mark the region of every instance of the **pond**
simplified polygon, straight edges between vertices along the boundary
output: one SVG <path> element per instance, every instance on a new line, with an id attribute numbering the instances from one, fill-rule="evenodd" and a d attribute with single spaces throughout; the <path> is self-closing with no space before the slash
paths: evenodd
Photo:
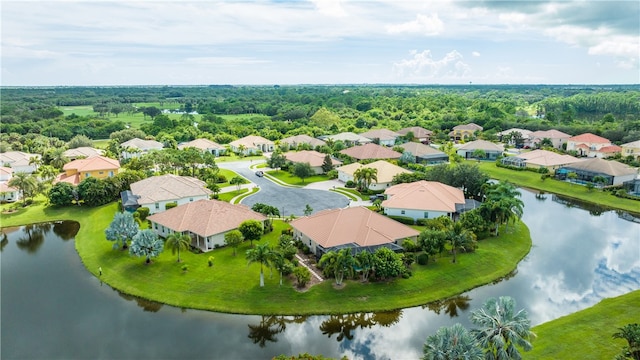
<path id="1" fill-rule="evenodd" d="M 640 289 L 640 225 L 632 215 L 591 206 L 585 210 L 577 204 L 552 195 L 537 196 L 533 193 L 522 190 L 526 211 L 523 219 L 530 229 L 534 245 L 530 253 L 509 277 L 439 303 L 389 312 L 305 317 L 269 317 L 236 315 L 180 309 L 123 295 L 104 284 L 87 272 L 75 252 L 73 238 L 78 226 L 76 222 L 63 222 L 4 229 L 1 258 L 1 332 L 1 359 L 118 359 L 183 358 L 265 359 L 280 354 L 296 354 L 304 352 L 338 358 L 344 354 L 351 359 L 419 359 L 425 339 L 440 327 L 459 322 L 467 326 L 469 311 L 480 306 L 487 298 L 508 295 L 516 299 L 518 308 L 526 308 L 534 325 L 589 307 L 603 299 Z"/>

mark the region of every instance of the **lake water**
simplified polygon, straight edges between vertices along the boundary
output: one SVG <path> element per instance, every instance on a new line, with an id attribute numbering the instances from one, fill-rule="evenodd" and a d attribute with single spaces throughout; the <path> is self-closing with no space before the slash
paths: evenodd
<path id="1" fill-rule="evenodd" d="M 69 222 L 5 229 L 6 237 L 2 239 L 1 268 L 1 359 L 268 359 L 279 354 L 296 354 L 304 352 L 338 358 L 345 354 L 351 359 L 419 359 L 425 339 L 440 327 L 459 322 L 469 327 L 468 312 L 480 306 L 487 298 L 508 295 L 516 299 L 518 308 L 526 308 L 534 325 L 589 307 L 603 299 L 640 289 L 640 224 L 618 212 L 591 207 L 586 210 L 550 194 L 543 199 L 523 190 L 525 209 L 524 221 L 530 229 L 534 246 L 510 278 L 471 291 L 448 301 L 390 312 L 306 317 L 269 317 L 234 315 L 175 308 L 122 295 L 88 273 L 76 253 L 72 239 L 78 223 Z"/>

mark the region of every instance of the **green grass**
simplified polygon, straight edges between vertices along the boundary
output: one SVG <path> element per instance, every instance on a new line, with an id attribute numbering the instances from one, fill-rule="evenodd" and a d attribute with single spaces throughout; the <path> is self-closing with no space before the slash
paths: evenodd
<path id="1" fill-rule="evenodd" d="M 492 178 L 504 181 L 507 180 L 519 186 L 567 196 L 568 197 L 634 213 L 640 213 L 640 202 L 638 201 L 627 199 L 617 197 L 607 192 L 596 189 L 589 191 L 587 187 L 553 179 L 541 180 L 541 174 L 536 173 L 529 171 L 519 171 L 497 167 L 494 162 L 480 162 L 478 167 Z"/>
<path id="2" fill-rule="evenodd" d="M 249 192 L 249 189 L 240 189 L 239 191 L 235 190 L 234 190 L 230 192 L 222 193 L 218 194 L 218 200 L 229 202 L 235 197 L 246 193 Z"/>
<path id="3" fill-rule="evenodd" d="M 592 307 L 537 326 L 532 329 L 537 336 L 533 343 L 532 351 L 522 353 L 524 359 L 612 359 L 621 352 L 622 347 L 627 345 L 625 340 L 611 338 L 612 334 L 625 325 L 640 321 L 640 289 L 621 296 L 604 300 Z"/>
<path id="4" fill-rule="evenodd" d="M 342 188 L 336 188 L 335 191 L 343 193 L 347 193 L 352 195 L 354 198 L 354 200 L 369 200 L 369 196 L 361 194 L 360 192 L 354 189 L 345 188 L 341 187 Z"/>
<path id="5" fill-rule="evenodd" d="M 103 269 L 102 281 L 125 293 L 180 307 L 235 313 L 258 314 L 322 314 L 388 310 L 420 305 L 457 294 L 500 278 L 511 272 L 530 249 L 531 241 L 528 230 L 522 222 L 497 237 L 481 241 L 479 249 L 474 253 L 458 255 L 458 264 L 452 264 L 450 256 L 445 255 L 426 266 L 414 265 L 412 278 L 365 284 L 350 279 L 342 289 L 334 289 L 330 280 L 315 286 L 305 292 L 297 291 L 289 278 L 280 288 L 277 273 L 271 278 L 265 268 L 266 286 L 259 288 L 259 264 L 248 266 L 244 256 L 249 247 L 248 243 L 240 245 L 237 256 L 232 256 L 232 248 L 220 248 L 206 254 L 181 253 L 182 263 L 178 263 L 170 251 L 165 251 L 149 265 L 144 265 L 144 259 L 132 257 L 120 250 L 113 250 L 111 242 L 105 240 L 104 230 L 111 221 L 117 206 L 112 204 L 97 208 L 73 207 L 59 209 L 45 208 L 41 203 L 14 214 L 2 216 L 2 226 L 14 226 L 36 222 L 56 220 L 77 220 L 82 225 L 76 239 L 76 249 L 87 269 L 96 276 L 98 267 Z M 260 241 L 275 244 L 280 233 L 288 224 L 276 220 L 274 230 Z M 207 261 L 209 256 L 215 256 L 215 265 L 209 268 Z M 187 264 L 190 268 L 186 273 L 181 270 L 182 264 Z"/>
<path id="6" fill-rule="evenodd" d="M 286 171 L 280 170 L 274 170 L 270 171 L 267 171 L 267 174 L 286 184 L 294 186 L 303 186 L 307 185 L 311 183 L 330 180 L 329 176 L 323 175 L 314 175 L 310 177 L 304 179 L 304 182 L 298 177 Z"/>

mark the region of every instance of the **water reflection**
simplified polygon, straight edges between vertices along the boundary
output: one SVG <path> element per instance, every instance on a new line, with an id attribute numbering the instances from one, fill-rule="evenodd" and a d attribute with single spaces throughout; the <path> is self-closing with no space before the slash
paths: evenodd
<path id="1" fill-rule="evenodd" d="M 352 340 L 356 329 L 366 329 L 371 328 L 377 325 L 384 327 L 388 327 L 398 323 L 402 315 L 402 310 L 394 310 L 394 311 L 371 313 L 359 313 L 336 315 L 330 315 L 321 323 L 320 328 L 322 334 L 327 335 L 330 339 L 334 334 L 338 334 L 336 339 L 339 343 L 345 339 Z"/>
<path id="2" fill-rule="evenodd" d="M 285 330 L 287 324 L 300 324 L 305 322 L 308 316 L 261 316 L 260 323 L 255 325 L 249 324 L 249 333 L 248 338 L 252 340 L 254 344 L 258 344 L 261 348 L 265 347 L 267 342 L 276 342 L 278 341 L 276 336 Z"/>
<path id="3" fill-rule="evenodd" d="M 51 231 L 52 225 L 48 223 L 43 223 L 41 224 L 32 224 L 24 226 L 22 233 L 23 234 L 16 242 L 16 244 L 20 249 L 32 254 L 36 253 L 43 243 L 45 239 L 45 235 L 50 231 Z"/>
<path id="4" fill-rule="evenodd" d="M 459 311 L 463 312 L 469 308 L 471 299 L 468 295 L 459 295 L 454 297 L 438 301 L 432 302 L 421 307 L 426 308 L 434 312 L 439 315 L 443 310 L 445 314 L 448 314 L 450 318 L 453 318 L 459 316 Z"/>
<path id="5" fill-rule="evenodd" d="M 128 301 L 135 301 L 137 305 L 141 308 L 146 312 L 158 312 L 162 308 L 164 304 L 150 300 L 131 295 L 126 294 L 114 289 L 118 294 L 122 298 Z"/>

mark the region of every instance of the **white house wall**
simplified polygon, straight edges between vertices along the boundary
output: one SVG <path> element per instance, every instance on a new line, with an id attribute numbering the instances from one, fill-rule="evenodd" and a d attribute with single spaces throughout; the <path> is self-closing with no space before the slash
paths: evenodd
<path id="1" fill-rule="evenodd" d="M 208 195 L 198 195 L 200 196 L 187 197 L 187 198 L 167 200 L 163 201 L 157 202 L 158 206 L 156 208 L 156 203 L 152 203 L 140 204 L 141 207 L 146 207 L 150 209 L 149 215 L 166 211 L 166 204 L 176 202 L 178 206 L 192 202 L 204 199 L 208 199 Z"/>
<path id="2" fill-rule="evenodd" d="M 437 211 L 423 210 L 407 209 L 391 208 L 385 207 L 384 212 L 386 215 L 411 217 L 415 220 L 425 218 L 431 219 L 436 218 L 441 216 L 445 216 L 449 217 L 450 213 Z M 425 211 L 428 215 L 425 217 Z"/>
<path id="3" fill-rule="evenodd" d="M 613 185 L 621 185 L 625 182 L 634 180 L 637 176 L 637 174 L 632 174 L 628 175 L 620 176 L 615 176 L 613 180 Z"/>

